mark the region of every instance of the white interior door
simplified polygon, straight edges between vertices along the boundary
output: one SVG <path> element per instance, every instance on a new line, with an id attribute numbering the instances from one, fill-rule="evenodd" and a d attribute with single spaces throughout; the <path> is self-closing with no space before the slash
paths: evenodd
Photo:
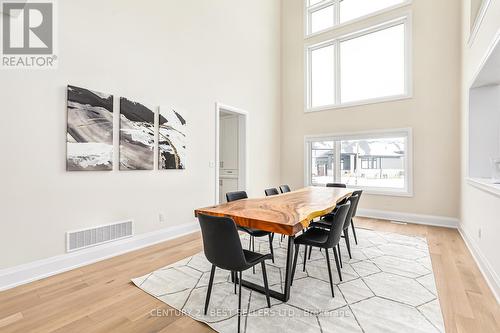
<path id="1" fill-rule="evenodd" d="M 239 127 L 238 116 L 230 116 L 221 118 L 220 137 L 220 169 L 225 170 L 238 170 L 238 161 L 239 131 Z"/>
<path id="2" fill-rule="evenodd" d="M 248 166 L 247 145 L 247 137 L 248 115 L 247 111 L 219 103 L 216 103 L 216 142 L 215 165 L 215 198 L 216 204 L 226 202 L 225 197 L 227 192 L 242 190 L 247 190 L 248 179 L 247 164 Z"/>

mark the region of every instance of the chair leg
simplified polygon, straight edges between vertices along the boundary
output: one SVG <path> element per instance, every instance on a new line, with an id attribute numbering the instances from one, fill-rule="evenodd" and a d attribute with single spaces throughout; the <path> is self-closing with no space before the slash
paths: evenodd
<path id="1" fill-rule="evenodd" d="M 340 267 L 343 268 L 342 258 L 341 253 L 340 246 L 340 242 L 337 246 L 338 254 L 340 263 Z"/>
<path id="2" fill-rule="evenodd" d="M 273 236 L 271 236 L 275 234 L 269 234 L 269 238 L 270 250 L 272 257 L 272 263 L 274 263 L 274 258 L 273 243 Z"/>
<path id="3" fill-rule="evenodd" d="M 349 258 L 352 259 L 350 244 L 349 235 L 349 230 L 348 228 L 344 230 L 344 233 L 347 250 L 348 250 Z"/>
<path id="4" fill-rule="evenodd" d="M 329 276 L 330 284 L 332 295 L 333 298 L 334 296 L 334 291 L 332 275 L 331 270 L 330 260 L 329 256 L 329 252 L 327 248 L 325 249 L 327 264 Z"/>
<path id="5" fill-rule="evenodd" d="M 356 246 L 358 243 L 356 232 L 354 224 L 353 219 L 351 219 L 351 223 L 353 234 L 355 241 Z"/>
<path id="6" fill-rule="evenodd" d="M 241 320 L 241 301 L 242 283 L 242 273 L 240 270 L 239 275 L 239 292 L 238 309 L 238 333 L 240 332 Z"/>
<path id="7" fill-rule="evenodd" d="M 333 250 L 333 251 L 337 268 L 338 274 L 341 282 L 342 280 L 343 282 L 341 271 L 339 260 L 339 258 L 336 247 L 334 245 Z"/>
<path id="8" fill-rule="evenodd" d="M 308 251 L 308 247 L 309 246 L 305 245 L 304 255 L 303 266 L 303 272 L 305 272 L 306 268 L 307 255 Z"/>
<path id="9" fill-rule="evenodd" d="M 291 281 L 290 285 L 293 285 L 293 282 L 296 268 L 298 255 L 299 250 L 299 246 L 297 243 L 295 246 L 295 252 L 293 266 L 292 272 Z"/>
<path id="10" fill-rule="evenodd" d="M 212 265 L 208 288 L 206 297 L 205 308 L 204 314 L 206 315 L 207 313 L 212 289 L 215 272 L 216 266 L 214 265 Z"/>
<path id="11" fill-rule="evenodd" d="M 237 294 L 237 272 L 232 272 L 232 273 L 234 277 L 234 294 Z"/>
<path id="12" fill-rule="evenodd" d="M 252 251 L 255 252 L 255 238 L 253 235 L 251 238 L 252 247 Z M 253 266 L 252 271 L 253 269 L 253 274 L 255 274 L 255 266 Z"/>
<path id="13" fill-rule="evenodd" d="M 308 259 L 311 260 L 312 246 L 310 246 L 309 249 L 309 254 Z"/>
<path id="14" fill-rule="evenodd" d="M 267 303 L 269 308 L 271 307 L 269 291 L 268 281 L 267 277 L 266 266 L 264 261 L 262 261 L 261 264 L 263 275 L 263 277 L 265 289 Z"/>

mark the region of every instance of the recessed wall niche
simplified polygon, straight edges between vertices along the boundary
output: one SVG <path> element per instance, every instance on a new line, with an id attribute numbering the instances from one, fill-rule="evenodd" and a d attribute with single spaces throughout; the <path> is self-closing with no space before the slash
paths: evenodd
<path id="1" fill-rule="evenodd" d="M 497 42 L 496 44 L 477 76 L 470 89 L 469 98 L 469 138 L 468 175 L 470 179 L 483 182 L 487 184 L 493 184 L 493 166 L 492 159 L 500 159 L 500 46 Z"/>

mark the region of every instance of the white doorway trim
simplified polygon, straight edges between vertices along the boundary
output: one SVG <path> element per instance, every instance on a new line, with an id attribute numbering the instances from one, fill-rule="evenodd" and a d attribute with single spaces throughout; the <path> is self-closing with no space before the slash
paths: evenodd
<path id="1" fill-rule="evenodd" d="M 220 120 L 221 112 L 232 113 L 239 116 L 239 161 L 238 186 L 239 190 L 246 190 L 249 183 L 248 170 L 248 125 L 249 119 L 248 112 L 244 110 L 218 102 L 216 102 L 215 123 L 215 175 L 214 179 L 215 191 L 215 196 L 214 201 L 215 205 L 219 204 L 219 186 L 220 174 L 219 170 L 220 162 L 220 154 L 219 150 L 220 140 Z"/>

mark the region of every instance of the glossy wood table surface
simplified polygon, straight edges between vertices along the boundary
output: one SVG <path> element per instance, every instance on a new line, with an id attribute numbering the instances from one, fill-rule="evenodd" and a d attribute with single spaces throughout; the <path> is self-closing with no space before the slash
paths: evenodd
<path id="1" fill-rule="evenodd" d="M 338 202 L 351 195 L 353 191 L 348 189 L 320 187 L 309 187 L 283 194 L 261 198 L 253 198 L 240 200 L 219 205 L 195 210 L 196 217 L 199 213 L 208 215 L 219 216 L 227 216 L 233 218 L 236 224 L 243 226 L 276 233 L 292 236 L 308 226 L 313 219 L 329 213 L 334 209 Z"/>

